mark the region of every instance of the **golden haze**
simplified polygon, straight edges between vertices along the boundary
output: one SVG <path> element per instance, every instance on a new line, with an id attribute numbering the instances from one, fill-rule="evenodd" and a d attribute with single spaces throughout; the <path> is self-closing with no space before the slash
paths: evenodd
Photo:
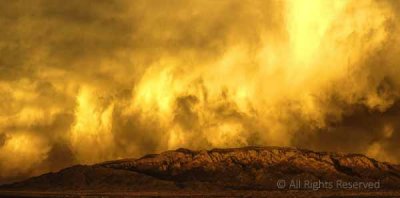
<path id="1" fill-rule="evenodd" d="M 399 1 L 347 0 L 291 0 L 283 1 L 221 0 L 162 1 L 158 0 L 118 1 L 41 0 L 32 2 L 18 1 L 0 1 L 0 125 L 0 182 L 8 182 L 54 170 L 76 163 L 90 164 L 107 160 L 139 156 L 148 153 L 183 147 L 198 149 L 255 145 L 294 146 L 318 150 L 364 153 L 370 157 L 396 163 L 400 161 L 399 105 L 400 77 L 400 5 Z"/>

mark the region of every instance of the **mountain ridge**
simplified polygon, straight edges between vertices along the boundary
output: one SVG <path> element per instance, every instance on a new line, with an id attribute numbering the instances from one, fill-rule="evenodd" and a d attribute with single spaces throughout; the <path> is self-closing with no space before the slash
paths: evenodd
<path id="1" fill-rule="evenodd" d="M 92 165 L 77 165 L 52 173 L 48 173 L 19 182 L 1 186 L 2 189 L 62 190 L 134 190 L 138 191 L 145 190 L 224 190 L 228 189 L 235 190 L 275 190 L 280 189 L 276 182 L 282 180 L 289 182 L 294 180 L 305 181 L 336 181 L 361 182 L 380 182 L 379 189 L 400 189 L 400 166 L 384 162 L 380 162 L 361 154 L 350 154 L 330 152 L 319 152 L 291 147 L 251 147 L 203 150 L 191 150 L 182 148 L 163 152 L 159 154 L 149 154 L 137 159 L 131 158 L 104 162 Z"/>

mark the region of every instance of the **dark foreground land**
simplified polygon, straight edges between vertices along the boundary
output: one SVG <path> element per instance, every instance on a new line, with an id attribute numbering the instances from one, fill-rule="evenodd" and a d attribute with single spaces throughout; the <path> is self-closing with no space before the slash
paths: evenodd
<path id="1" fill-rule="evenodd" d="M 19 198 L 47 197 L 62 198 L 119 198 L 142 197 L 222 197 L 273 197 L 302 197 L 306 198 L 313 197 L 327 197 L 331 198 L 340 197 L 363 197 L 367 198 L 378 197 L 400 197 L 400 191 L 391 191 L 369 192 L 351 192 L 347 191 L 343 192 L 337 191 L 230 191 L 208 192 L 191 192 L 185 191 L 179 192 L 43 192 L 21 191 L 16 192 L 10 191 L 0 191 L 0 197 Z"/>
<path id="2" fill-rule="evenodd" d="M 400 197 L 400 166 L 378 161 L 359 154 L 349 154 L 318 152 L 293 148 L 271 147 L 244 147 L 246 148 L 219 149 L 196 151 L 185 149 L 164 152 L 160 154 L 150 154 L 138 159 L 129 159 L 106 162 L 89 166 L 85 165 L 78 165 L 67 168 L 55 173 L 49 173 L 23 181 L 11 184 L 0 186 L 0 197 L 89 197 L 93 198 L 132 197 Z"/>

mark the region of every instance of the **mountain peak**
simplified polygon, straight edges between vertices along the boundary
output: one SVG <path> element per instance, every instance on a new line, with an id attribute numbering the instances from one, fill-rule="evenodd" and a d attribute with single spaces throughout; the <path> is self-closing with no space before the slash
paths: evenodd
<path id="1" fill-rule="evenodd" d="M 328 152 L 319 152 L 289 147 L 245 147 L 243 148 L 234 148 L 203 150 L 192 150 L 181 148 L 156 154 L 149 154 L 137 159 L 127 159 L 104 162 L 90 166 L 82 165 L 73 166 L 62 170 L 56 173 L 49 173 L 20 182 L 4 186 L 1 188 L 12 189 L 65 190 L 117 189 L 128 190 L 172 190 L 187 189 L 191 190 L 202 189 L 210 190 L 214 189 L 229 189 L 238 190 L 242 189 L 255 190 L 275 190 L 281 188 L 277 185 L 277 181 L 317 181 L 332 182 L 336 181 L 361 182 L 379 182 L 379 188 L 386 189 L 395 189 L 400 187 L 400 166 L 378 161 L 359 154 L 348 154 Z"/>

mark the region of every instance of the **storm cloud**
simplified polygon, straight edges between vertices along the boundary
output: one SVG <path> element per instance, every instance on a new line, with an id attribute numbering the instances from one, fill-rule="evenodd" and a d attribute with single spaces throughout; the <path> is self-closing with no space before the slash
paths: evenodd
<path id="1" fill-rule="evenodd" d="M 90 164 L 108 160 L 140 156 L 144 154 L 182 147 L 195 149 L 257 145 L 293 146 L 317 150 L 362 153 L 377 159 L 396 163 L 400 161 L 399 143 L 400 93 L 400 28 L 400 3 L 396 1 L 264 1 L 234 0 L 224 1 L 198 0 L 186 1 L 180 0 L 164 1 L 156 0 L 118 1 L 106 0 L 88 1 L 74 0 L 68 1 L 54 0 L 16 1 L 0 1 L 0 183 L 10 182 L 79 163 Z"/>

